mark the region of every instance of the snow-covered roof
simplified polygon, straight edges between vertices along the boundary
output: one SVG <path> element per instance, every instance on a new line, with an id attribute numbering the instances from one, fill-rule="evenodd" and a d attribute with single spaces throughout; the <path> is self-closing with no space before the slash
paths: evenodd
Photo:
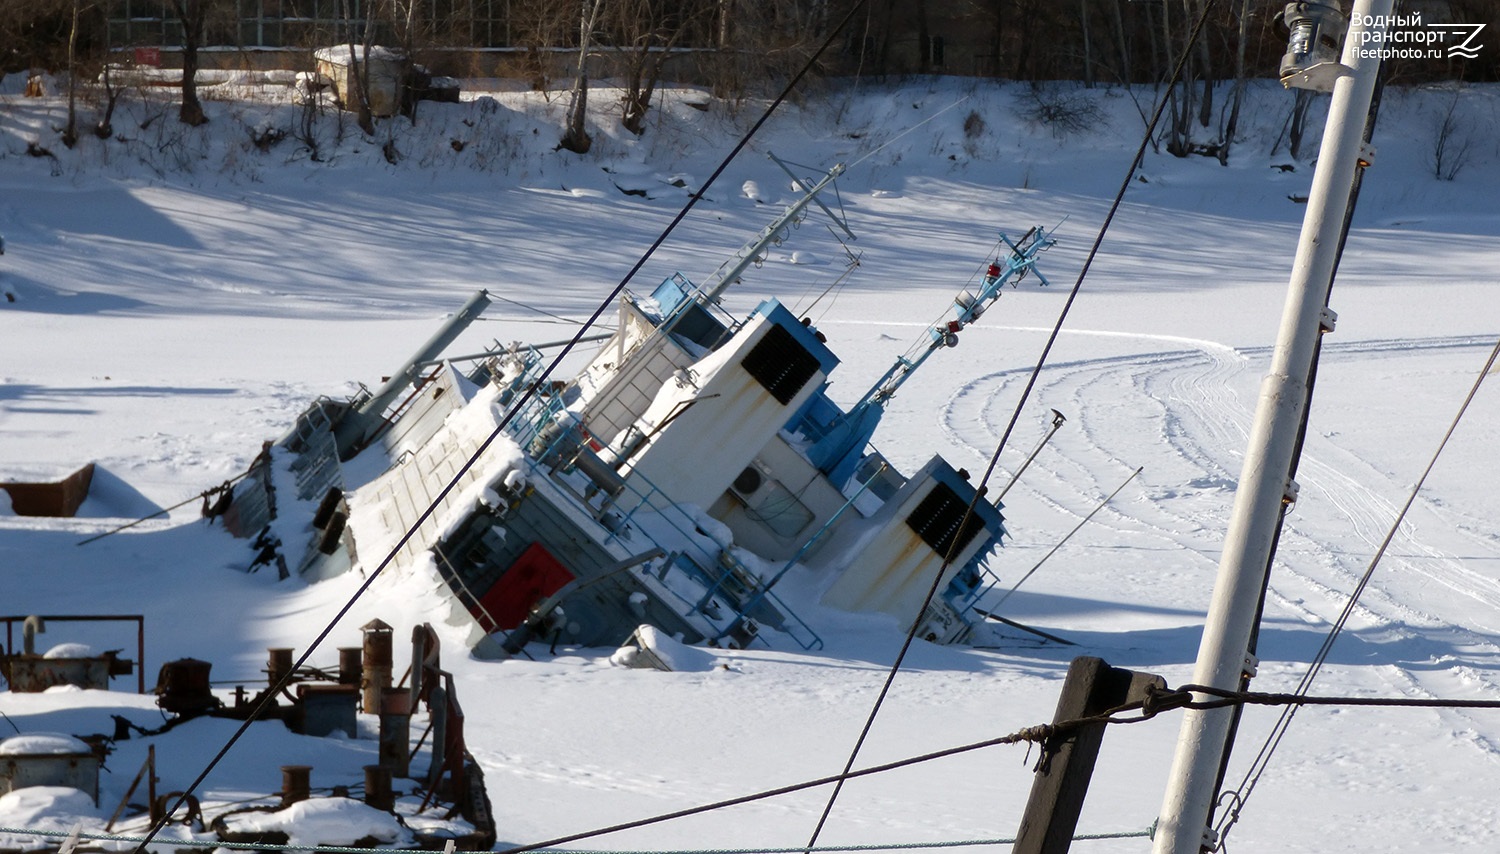
<path id="1" fill-rule="evenodd" d="M 88 754 L 92 752 L 88 745 L 75 737 L 65 734 L 44 732 L 18 735 L 0 741 L 0 756 L 72 755 L 77 754 Z"/>
<path id="2" fill-rule="evenodd" d="M 366 56 L 373 61 L 398 62 L 404 60 L 404 54 L 397 50 L 379 45 L 370 45 L 367 55 L 365 45 L 343 44 L 316 49 L 313 54 L 316 60 L 339 65 L 349 65 L 353 56 L 353 62 L 365 61 Z"/>

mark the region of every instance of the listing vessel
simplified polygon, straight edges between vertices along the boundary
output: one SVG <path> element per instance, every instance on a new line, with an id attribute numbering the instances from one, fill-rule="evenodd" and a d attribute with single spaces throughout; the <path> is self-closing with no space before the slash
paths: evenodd
<path id="1" fill-rule="evenodd" d="M 916 619 L 918 637 L 941 643 L 973 641 L 986 624 L 973 605 L 998 580 L 987 565 L 1006 534 L 1001 511 L 963 471 L 936 454 L 911 474 L 900 473 L 870 444 L 889 400 L 931 355 L 957 344 L 959 334 L 1023 276 L 1036 275 L 1036 257 L 1054 242 L 1043 228 L 1002 240 L 973 289 L 960 291 L 949 314 L 848 409 L 832 401 L 827 389 L 840 360 L 813 324 L 773 298 L 736 318 L 722 308 L 721 294 L 807 215 L 809 206 L 842 170 L 837 166 L 818 181 L 801 180 L 804 193 L 700 287 L 678 272 L 645 294 L 621 292 L 616 329 L 574 378 L 553 381 L 541 351 L 527 343 L 496 344 L 481 354 L 444 358 L 442 353 L 490 301 L 479 291 L 382 388 L 347 401 L 319 400 L 261 454 L 221 508 L 227 529 L 256 543 L 256 562 L 315 579 L 347 571 L 429 573 L 477 655 L 496 658 L 520 652 L 530 640 L 586 646 L 619 645 L 644 624 L 686 643 L 822 647 L 820 632 L 778 593 L 778 585 L 793 570 L 808 574 L 823 606 Z M 921 607 L 938 575 L 939 594 Z"/>

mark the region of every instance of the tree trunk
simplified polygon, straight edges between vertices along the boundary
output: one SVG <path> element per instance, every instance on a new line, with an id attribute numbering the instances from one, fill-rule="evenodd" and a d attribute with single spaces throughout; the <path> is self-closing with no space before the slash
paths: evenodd
<path id="1" fill-rule="evenodd" d="M 932 73 L 932 53 L 931 36 L 929 27 L 926 0 L 917 0 L 916 9 L 918 36 L 918 69 L 922 74 Z"/>
<path id="2" fill-rule="evenodd" d="M 1081 33 L 1083 45 L 1083 79 L 1085 88 L 1091 89 L 1095 87 L 1093 57 L 1089 26 L 1089 17 L 1088 0 L 1080 0 L 1080 11 Z"/>
<path id="3" fill-rule="evenodd" d="M 1187 156 L 1186 117 L 1191 111 L 1191 90 L 1187 80 L 1187 68 L 1185 64 L 1182 80 L 1173 84 L 1170 77 L 1176 56 L 1170 23 L 1170 2 L 1163 2 L 1161 6 L 1163 55 L 1165 61 L 1163 75 L 1170 85 L 1167 93 L 1169 118 L 1167 151 L 1175 157 Z"/>
<path id="4" fill-rule="evenodd" d="M 738 98 L 743 92 L 743 84 L 738 69 L 738 59 L 731 45 L 731 34 L 736 31 L 732 24 L 734 13 L 734 0 L 717 0 L 714 43 L 715 49 L 715 72 L 713 76 L 713 91 L 716 96 L 722 98 Z"/>
<path id="5" fill-rule="evenodd" d="M 647 72 L 642 65 L 650 59 L 640 56 L 636 62 L 631 62 L 625 78 L 625 85 L 622 97 L 622 113 L 621 124 L 634 135 L 639 136 L 644 132 L 645 116 L 649 108 L 649 89 L 645 81 Z"/>
<path id="6" fill-rule="evenodd" d="M 1121 12 L 1121 4 L 1125 0 L 1113 0 L 1111 6 L 1115 37 L 1116 37 L 1118 59 L 1120 63 L 1120 79 L 1127 90 L 1131 87 L 1133 75 L 1131 66 L 1129 46 Z"/>
<path id="7" fill-rule="evenodd" d="M 1246 80 L 1246 57 L 1248 37 L 1248 24 L 1251 8 L 1250 0 L 1242 0 L 1238 12 L 1237 50 L 1236 55 L 1235 76 L 1228 117 L 1221 134 L 1221 142 L 1218 158 L 1222 165 L 1227 165 L 1236 134 Z"/>
<path id="8" fill-rule="evenodd" d="M 579 154 L 587 153 L 591 147 L 591 140 L 586 129 L 586 118 L 588 87 L 587 70 L 587 56 L 592 43 L 592 37 L 603 0 L 594 0 L 592 7 L 587 9 L 580 22 L 579 56 L 563 135 L 559 143 L 561 147 Z"/>
<path id="9" fill-rule="evenodd" d="M 340 7 L 345 33 L 340 45 L 348 54 L 348 71 L 345 88 L 351 90 L 338 93 L 343 102 L 344 109 L 354 112 L 357 126 L 368 136 L 374 136 L 375 130 L 370 102 L 369 71 L 369 56 L 373 40 L 374 2 L 367 2 L 361 47 L 356 51 L 355 37 L 356 33 L 350 0 L 342 0 Z"/>
<path id="10" fill-rule="evenodd" d="M 357 123 L 365 134 L 373 136 L 375 132 L 371 103 L 370 72 L 371 67 L 369 60 L 374 38 L 375 2 L 366 1 L 366 12 L 362 44 L 363 62 L 352 69 L 355 73 L 353 77 L 357 80 L 360 94 L 357 115 Z"/>
<path id="11" fill-rule="evenodd" d="M 1208 128 L 1212 121 L 1212 111 L 1214 78 L 1207 35 L 1206 23 L 1196 42 L 1202 88 L 1201 100 L 1198 119 L 1201 127 Z M 1198 16 L 1206 14 L 1205 4 L 1208 0 L 1196 0 L 1196 4 L 1188 1 L 1185 6 L 1193 9 L 1187 19 L 1195 22 Z M 1192 29 L 1184 30 L 1190 39 Z"/>
<path id="12" fill-rule="evenodd" d="M 80 0 L 73 0 L 67 50 L 68 84 L 68 96 L 67 119 L 61 139 L 67 147 L 72 148 L 77 143 L 76 102 L 76 81 L 78 74 L 76 66 L 76 47 L 80 17 Z"/>
<path id="13" fill-rule="evenodd" d="M 99 139 L 109 139 L 113 136 L 112 117 L 122 90 L 114 85 L 110 71 L 110 65 L 107 61 L 103 66 L 102 79 L 105 95 L 105 106 L 95 126 L 94 133 Z"/>
<path id="14" fill-rule="evenodd" d="M 884 11 L 880 42 L 877 52 L 875 74 L 883 78 L 889 72 L 889 62 L 894 23 L 894 17 L 897 0 L 887 0 Z"/>
<path id="15" fill-rule="evenodd" d="M 1150 79 L 1159 85 L 1168 78 L 1169 71 L 1162 57 L 1163 49 L 1159 42 L 1159 34 L 1152 17 L 1152 11 L 1154 7 L 1150 4 L 1145 4 L 1140 7 L 1141 11 L 1147 22 L 1146 28 L 1150 50 L 1151 70 Z"/>
<path id="16" fill-rule="evenodd" d="M 995 0 L 993 7 L 994 24 L 991 36 L 992 64 L 988 69 L 984 69 L 982 73 L 998 77 L 1001 73 L 1001 56 L 1005 33 L 1005 24 L 1007 20 L 1008 13 L 1005 0 Z"/>
<path id="17" fill-rule="evenodd" d="M 172 5 L 180 20 L 183 32 L 181 99 L 179 122 L 196 127 L 208 121 L 199 99 L 196 86 L 196 73 L 198 69 L 198 50 L 203 37 L 206 12 L 205 6 L 206 0 L 172 0 Z"/>
<path id="18" fill-rule="evenodd" d="M 1296 92 L 1290 123 L 1289 140 L 1289 151 L 1293 159 L 1300 159 L 1301 148 L 1304 138 L 1306 117 L 1312 102 L 1313 91 L 1299 88 Z"/>
<path id="19" fill-rule="evenodd" d="M 1018 17 L 1020 18 L 1020 44 L 1015 66 L 1014 77 L 1018 80 L 1026 80 L 1033 79 L 1028 76 L 1031 62 L 1032 47 L 1037 37 L 1037 26 L 1038 11 L 1032 4 L 1024 3 L 1017 6 Z"/>
<path id="20" fill-rule="evenodd" d="M 418 94 L 413 85 L 416 80 L 416 70 L 415 57 L 418 40 L 416 12 L 417 0 L 405 0 L 403 12 L 402 29 L 400 40 L 403 55 L 401 61 L 401 78 L 398 82 L 399 102 L 399 110 L 415 125 Z"/>

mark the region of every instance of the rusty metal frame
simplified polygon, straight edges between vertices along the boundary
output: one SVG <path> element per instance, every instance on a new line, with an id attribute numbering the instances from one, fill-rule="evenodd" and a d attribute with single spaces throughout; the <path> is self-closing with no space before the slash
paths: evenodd
<path id="1" fill-rule="evenodd" d="M 45 622 L 136 622 L 137 658 L 138 694 L 147 694 L 145 683 L 145 659 L 144 654 L 145 638 L 144 615 L 57 615 L 33 614 L 15 616 L 0 616 L 0 621 L 5 623 L 6 649 L 8 655 L 16 655 L 12 628 L 16 622 L 22 622 L 34 616 Z"/>

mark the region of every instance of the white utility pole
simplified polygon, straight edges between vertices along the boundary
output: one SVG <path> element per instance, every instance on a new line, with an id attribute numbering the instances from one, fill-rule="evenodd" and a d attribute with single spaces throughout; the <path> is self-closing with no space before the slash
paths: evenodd
<path id="1" fill-rule="evenodd" d="M 1392 11 L 1392 0 L 1355 0 L 1341 60 L 1348 70 L 1333 83 L 1332 97 L 1269 375 L 1264 378 L 1192 682 L 1219 689 L 1238 690 L 1242 673 L 1255 671 L 1248 650 L 1283 501 L 1296 494 L 1289 474 L 1307 394 L 1307 382 L 1319 334 L 1333 322 L 1325 310 L 1341 232 L 1363 142 L 1363 131 L 1381 60 L 1375 54 Z M 1218 840 L 1209 823 L 1232 720 L 1232 708 L 1186 712 L 1155 838 L 1155 854 L 1193 854 L 1217 848 Z"/>

